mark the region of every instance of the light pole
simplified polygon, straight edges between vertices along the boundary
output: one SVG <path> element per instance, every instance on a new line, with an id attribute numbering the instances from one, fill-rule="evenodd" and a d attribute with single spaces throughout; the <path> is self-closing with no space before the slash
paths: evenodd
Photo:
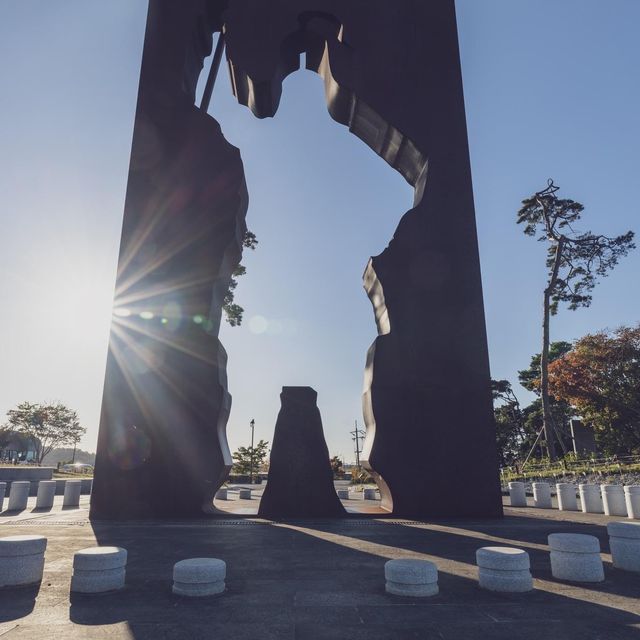
<path id="1" fill-rule="evenodd" d="M 250 422 L 250 426 L 252 431 L 251 441 L 250 458 L 250 484 L 254 484 L 253 479 L 254 455 L 254 435 L 255 421 L 253 418 Z"/>

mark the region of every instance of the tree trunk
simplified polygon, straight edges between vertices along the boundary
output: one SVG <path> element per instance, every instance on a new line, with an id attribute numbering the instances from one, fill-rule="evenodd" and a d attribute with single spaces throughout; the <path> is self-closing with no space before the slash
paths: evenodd
<path id="1" fill-rule="evenodd" d="M 549 356 L 550 334 L 549 328 L 550 320 L 550 300 L 552 287 L 551 282 L 544 292 L 543 327 L 543 340 L 540 365 L 541 373 L 541 382 L 540 386 L 543 417 L 543 428 L 550 461 L 555 461 L 557 457 L 555 445 L 555 430 L 553 426 L 553 419 L 550 406 L 548 387 L 548 370 Z"/>

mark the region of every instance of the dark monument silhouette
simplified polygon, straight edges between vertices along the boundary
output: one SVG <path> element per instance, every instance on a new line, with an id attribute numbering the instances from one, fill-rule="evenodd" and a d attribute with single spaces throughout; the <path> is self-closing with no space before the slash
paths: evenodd
<path id="1" fill-rule="evenodd" d="M 307 67 L 324 78 L 328 112 L 403 176 L 415 189 L 414 207 L 404 214 L 388 247 L 369 261 L 363 279 L 373 307 L 379 334 L 367 354 L 363 406 L 367 430 L 363 458 L 380 488 L 383 507 L 398 517 L 500 516 L 501 510 L 489 369 L 454 0 L 180 0 L 150 0 L 116 290 L 115 312 L 106 377 L 91 510 L 92 518 L 190 516 L 211 510 L 211 498 L 228 473 L 230 461 L 225 430 L 231 400 L 226 388 L 225 353 L 217 338 L 222 301 L 230 275 L 241 256 L 247 198 L 239 152 L 225 141 L 216 121 L 205 112 L 212 83 L 208 81 L 202 110 L 194 106 L 196 83 L 216 32 L 220 33 L 209 80 L 213 80 L 224 44 L 234 93 L 259 119 L 276 115 L 284 78 L 298 69 L 304 52 Z"/>
<path id="2" fill-rule="evenodd" d="M 333 474 L 329 459 L 329 453 L 324 437 L 320 412 L 317 406 L 317 392 L 309 387 L 283 387 L 281 395 L 281 407 L 277 420 L 271 450 L 268 478 L 258 511 L 259 516 L 278 519 L 292 517 L 329 517 L 344 516 L 346 512 L 337 496 L 333 482 Z"/>

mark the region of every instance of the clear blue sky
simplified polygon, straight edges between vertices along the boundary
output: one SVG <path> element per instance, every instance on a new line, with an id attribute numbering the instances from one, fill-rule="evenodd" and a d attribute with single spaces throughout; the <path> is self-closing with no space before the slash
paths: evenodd
<path id="1" fill-rule="evenodd" d="M 0 416 L 21 401 L 61 400 L 77 410 L 88 431 L 81 446 L 94 451 L 96 439 L 146 9 L 145 0 L 0 0 Z M 524 236 L 513 220 L 521 199 L 555 178 L 565 196 L 582 201 L 587 208 L 583 228 L 615 235 L 630 228 L 639 231 L 637 191 L 640 141 L 640 38 L 640 2 L 635 0 L 457 0 L 492 375 L 516 380 L 516 373 L 540 347 L 540 293 L 545 279 L 543 246 Z M 233 101 L 225 72 L 216 88 L 212 110 L 230 141 L 241 148 L 250 192 L 249 225 L 259 238 L 259 249 L 245 258 L 248 272 L 237 289 L 237 300 L 246 308 L 243 327 L 223 329 L 221 338 L 229 353 L 229 382 L 234 404 L 227 432 L 232 449 L 249 441 L 249 419 L 256 419 L 256 436 L 271 440 L 282 385 L 311 385 L 317 390 L 330 452 L 353 459 L 349 430 L 356 418 L 361 423 L 360 401 L 365 353 L 376 334 L 372 311 L 360 282 L 368 256 L 382 252 L 413 196 L 407 184 L 357 139 L 328 117 L 318 76 L 300 71 L 285 82 L 283 101 L 276 119 L 260 121 Z M 574 339 L 587 332 L 640 321 L 640 254 L 638 250 L 597 288 L 591 309 L 561 313 L 553 322 L 552 339 Z"/>

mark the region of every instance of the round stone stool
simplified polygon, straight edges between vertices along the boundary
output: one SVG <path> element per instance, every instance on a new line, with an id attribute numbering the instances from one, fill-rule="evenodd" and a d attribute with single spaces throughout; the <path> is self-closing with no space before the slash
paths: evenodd
<path id="1" fill-rule="evenodd" d="M 21 535 L 0 538 L 0 587 L 11 586 L 21 586 L 39 583 L 42 579 L 44 564 L 44 555 L 47 544 L 47 539 L 41 536 L 33 535 Z"/>
<path id="2" fill-rule="evenodd" d="M 252 497 L 252 490 L 250 489 L 243 488 L 239 490 L 239 498 L 245 500 L 250 500 Z"/>
<path id="3" fill-rule="evenodd" d="M 393 595 L 416 597 L 427 597 L 436 595 L 439 591 L 438 584 L 438 572 L 435 564 L 425 560 L 413 559 L 388 560 L 384 566 L 384 571 L 386 583 L 385 588 L 386 592 Z"/>
<path id="4" fill-rule="evenodd" d="M 557 579 L 578 582 L 600 582 L 604 580 L 603 564 L 600 555 L 600 544 L 597 538 L 589 535 L 579 534 L 554 533 L 548 536 L 552 574 Z"/>
<path id="5" fill-rule="evenodd" d="M 172 590 L 174 594 L 191 597 L 198 597 L 214 595 L 222 593 L 225 589 L 226 563 L 220 559 L 210 558 L 193 558 L 180 561 L 174 565 L 173 574 L 173 586 Z"/>
<path id="6" fill-rule="evenodd" d="M 612 516 L 627 516 L 627 510 L 623 486 L 619 485 L 605 485 L 607 484 L 601 486 L 602 498 L 603 506 L 605 515 Z"/>
<path id="7" fill-rule="evenodd" d="M 614 567 L 625 571 L 640 572 L 640 523 L 632 522 L 610 522 L 607 526 L 610 548 Z"/>
<path id="8" fill-rule="evenodd" d="M 349 499 L 349 490 L 347 489 L 338 489 L 337 492 L 338 498 L 342 500 L 346 500 Z"/>
<path id="9" fill-rule="evenodd" d="M 125 584 L 125 578 L 127 558 L 127 549 L 111 546 L 85 548 L 75 553 L 73 560 L 73 574 L 71 582 L 71 591 L 77 593 L 94 594 L 115 591 L 123 588 Z"/>
<path id="10" fill-rule="evenodd" d="M 527 505 L 525 489 L 525 484 L 521 482 L 510 482 L 508 485 L 509 489 L 510 501 L 510 506 L 515 507 L 526 507 Z"/>
<path id="11" fill-rule="evenodd" d="M 9 511 L 21 511 L 26 509 L 30 490 L 30 481 L 14 481 L 11 483 L 8 508 Z"/>
<path id="12" fill-rule="evenodd" d="M 39 481 L 38 486 L 36 504 L 36 509 L 52 508 L 53 506 L 56 487 L 56 480 L 48 480 L 46 481 Z"/>
<path id="13" fill-rule="evenodd" d="M 476 550 L 476 560 L 479 570 L 479 586 L 484 589 L 499 592 L 526 592 L 533 590 L 533 581 L 530 571 L 530 561 L 528 553 L 521 549 L 505 547 L 484 547 Z"/>
<path id="14" fill-rule="evenodd" d="M 603 511 L 602 501 L 599 486 L 595 484 L 579 484 L 579 490 L 582 512 L 587 513 L 602 513 Z"/>
<path id="15" fill-rule="evenodd" d="M 550 485 L 545 482 L 535 482 L 537 483 L 532 483 L 534 507 L 538 508 L 551 509 L 552 507 Z"/>
<path id="16" fill-rule="evenodd" d="M 556 485 L 558 504 L 559 510 L 578 511 L 576 492 L 576 486 L 572 483 L 557 483 Z"/>
<path id="17" fill-rule="evenodd" d="M 228 490 L 225 488 L 220 488 L 215 495 L 215 499 L 222 500 L 228 500 Z"/>
<path id="18" fill-rule="evenodd" d="M 6 483 L 4 482 L 0 482 L 0 512 L 2 511 L 6 492 Z"/>
<path id="19" fill-rule="evenodd" d="M 82 481 L 80 480 L 67 480 L 65 484 L 63 502 L 63 507 L 78 507 L 81 493 Z"/>
<path id="20" fill-rule="evenodd" d="M 637 485 L 624 486 L 625 499 L 628 517 L 634 519 L 640 519 L 640 486 Z M 1 497 L 0 499 L 0 509 L 1 507 Z"/>
<path id="21" fill-rule="evenodd" d="M 376 500 L 377 498 L 377 494 L 376 489 L 364 489 L 363 494 L 364 501 L 365 500 Z"/>

